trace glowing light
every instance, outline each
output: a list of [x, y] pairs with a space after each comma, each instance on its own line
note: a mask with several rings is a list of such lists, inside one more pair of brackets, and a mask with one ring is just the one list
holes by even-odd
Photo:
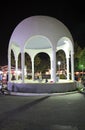
[[62, 62], [58, 61], [58, 65], [62, 64], [60, 63]]

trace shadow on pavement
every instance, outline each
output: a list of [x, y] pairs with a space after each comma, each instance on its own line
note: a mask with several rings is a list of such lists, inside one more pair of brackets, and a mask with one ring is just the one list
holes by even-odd
[[37, 104], [50, 97], [51, 96], [45, 96], [43, 97], [38, 99], [24, 105], [10, 111], [8, 111], [4, 113], [0, 114], [0, 127], [2, 123], [3, 125], [5, 121], [12, 116], [15, 116], [19, 113], [31, 108], [33, 106]]

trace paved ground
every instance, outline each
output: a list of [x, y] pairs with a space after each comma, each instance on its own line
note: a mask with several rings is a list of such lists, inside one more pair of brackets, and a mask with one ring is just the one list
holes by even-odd
[[3, 96], [5, 95], [0, 95], [0, 130], [85, 130], [85, 98], [84, 94], [78, 93], [69, 93], [71, 94], [66, 93], [68, 94], [64, 94], [56, 95], [58, 94], [50, 95], [40, 95], [34, 96], [36, 95], [24, 96], [17, 96], [9, 95]]

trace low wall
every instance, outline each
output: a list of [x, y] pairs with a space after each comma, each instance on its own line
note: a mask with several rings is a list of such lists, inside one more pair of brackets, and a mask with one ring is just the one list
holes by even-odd
[[8, 90], [11, 91], [17, 92], [30, 93], [51, 93], [62, 92], [66, 92], [76, 90], [76, 82], [64, 83], [14, 83], [10, 82], [9, 84], [8, 82]]

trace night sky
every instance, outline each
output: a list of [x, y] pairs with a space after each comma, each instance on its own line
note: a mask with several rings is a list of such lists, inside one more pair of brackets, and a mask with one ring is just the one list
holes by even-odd
[[69, 1], [68, 2], [63, 2], [61, 1], [57, 3], [57, 1], [53, 2], [53, 1], [50, 2], [49, 0], [49, 3], [45, 1], [28, 1], [17, 3], [16, 1], [12, 2], [14, 1], [7, 3], [6, 4], [4, 3], [0, 4], [0, 66], [3, 65], [7, 65], [8, 63], [7, 57], [8, 51], [8, 46], [11, 35], [16, 26], [23, 20], [28, 17], [35, 15], [44, 15], [51, 16], [58, 19], [59, 20], [65, 24], [71, 33], [73, 37], [75, 43], [76, 41], [82, 48], [85, 47], [85, 10], [84, 3], [73, 3]]

